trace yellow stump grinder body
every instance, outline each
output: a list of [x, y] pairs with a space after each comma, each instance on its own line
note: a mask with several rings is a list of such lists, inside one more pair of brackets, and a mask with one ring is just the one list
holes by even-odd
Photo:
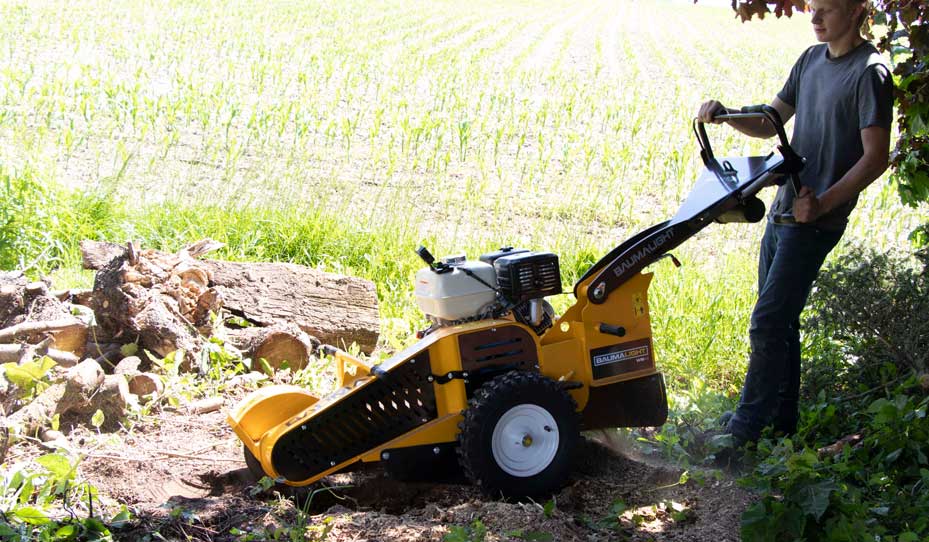
[[[243, 400], [227, 419], [243, 443], [250, 470], [299, 487], [361, 463], [384, 462], [400, 471], [426, 471], [443, 458], [456, 458], [468, 477], [488, 493], [509, 496], [541, 495], [558, 488], [567, 478], [580, 431], [599, 428], [661, 426], [667, 418], [667, 399], [662, 375], [656, 368], [649, 314], [648, 290], [652, 274], [643, 270], [713, 221], [760, 221], [755, 193], [803, 166], [782, 136], [779, 151], [766, 157], [714, 158], [702, 124], [695, 124], [706, 168], [676, 216], [628, 239], [591, 267], [572, 289], [577, 302], [558, 317], [543, 298], [563, 292], [558, 260], [555, 254], [507, 248], [470, 262], [461, 257], [436, 262], [422, 246], [418, 252], [428, 265], [416, 275], [416, 300], [433, 323], [413, 345], [373, 367], [339, 349], [321, 347], [335, 358], [340, 387], [321, 399], [296, 386], [274, 386], [258, 390]], [[766, 117], [784, 131], [771, 109], [758, 107], [741, 115]]]

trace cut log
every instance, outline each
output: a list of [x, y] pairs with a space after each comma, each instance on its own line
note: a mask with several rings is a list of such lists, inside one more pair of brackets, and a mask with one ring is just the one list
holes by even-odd
[[114, 374], [123, 374], [129, 376], [135, 375], [140, 373], [141, 358], [135, 356], [129, 356], [122, 359], [116, 366], [114, 370]]
[[[49, 348], [43, 352], [37, 351], [35, 355], [46, 355], [56, 362], [59, 366], [68, 368], [73, 367], [78, 363], [79, 359], [75, 354], [54, 349]], [[0, 344], [0, 363], [13, 362], [18, 362], [23, 354], [23, 346], [16, 344]]]
[[155, 400], [162, 396], [165, 388], [160, 376], [150, 373], [138, 373], [130, 377], [129, 384], [129, 391], [138, 397], [141, 401], [146, 402], [150, 400]]
[[65, 435], [59, 431], [48, 429], [40, 429], [39, 433], [39, 437], [42, 441], [44, 447], [54, 450], [61, 449], [70, 450], [70, 443]]
[[78, 289], [70, 291], [70, 300], [73, 304], [90, 307], [93, 306], [93, 289]]
[[87, 340], [88, 325], [74, 317], [68, 317], [63, 319], [48, 321], [28, 321], [0, 330], [0, 343], [7, 343], [19, 340], [25, 340], [34, 343], [46, 334], [54, 338], [56, 350], [72, 352], [79, 356], [83, 355], [84, 350]]
[[189, 414], [202, 414], [216, 411], [221, 409], [224, 403], [224, 399], [221, 397], [210, 397], [212, 398], [207, 398], [196, 401], [185, 406], [183, 410]]
[[8, 416], [3, 424], [9, 428], [14, 428], [26, 434], [32, 434], [42, 425], [56, 414], [62, 414], [70, 410], [91, 405], [91, 400], [97, 390], [104, 381], [103, 371], [98, 364], [91, 360], [86, 360], [69, 370], [65, 375], [65, 379], [54, 383], [38, 395], [21, 409]]
[[271, 368], [276, 371], [286, 362], [288, 367], [294, 370], [301, 369], [305, 367], [319, 342], [305, 333], [296, 324], [284, 324], [278, 323], [268, 327], [254, 327], [224, 330], [227, 342], [242, 352], [243, 356], [253, 359], [252, 367], [257, 370], [262, 370], [257, 360], [264, 359]]
[[222, 298], [224, 308], [232, 314], [242, 317], [256, 325], [266, 327], [277, 323], [292, 322], [306, 333], [317, 338], [322, 342], [345, 348], [354, 341], [364, 353], [370, 353], [376, 345], [379, 331], [377, 298], [374, 284], [367, 280], [330, 273], [298, 265], [285, 263], [248, 263], [205, 260], [204, 264], [212, 271], [214, 286]]
[[84, 415], [92, 415], [99, 409], [104, 415], [104, 422], [109, 427], [114, 427], [125, 414], [126, 408], [131, 404], [135, 403], [136, 399], [131, 394], [127, 380], [123, 375], [105, 375], [102, 383], [92, 396], [88, 397], [86, 402], [82, 402], [74, 405], [67, 410]]
[[49, 295], [49, 289], [48, 285], [44, 282], [40, 281], [31, 282], [26, 285], [25, 292], [25, 296], [28, 298], [33, 298], [41, 296], [45, 296]]
[[45, 356], [54, 341], [52, 337], [48, 337], [35, 345], [27, 344], [22, 345], [20, 352], [20, 356], [17, 362], [18, 365], [22, 365], [32, 360], [38, 356]]
[[197, 266], [195, 261], [183, 255], [168, 255], [155, 251], [144, 251], [140, 253], [132, 252], [113, 259], [96, 275], [93, 295], [90, 300], [104, 335], [125, 341], [137, 340], [140, 346], [162, 356], [179, 350], [196, 354], [202, 347], [201, 330], [209, 330], [209, 313], [219, 311], [219, 298], [208, 287], [209, 274]]
[[[135, 253], [138, 263], [122, 266], [132, 256], [125, 246], [87, 241], [80, 243], [86, 268], [100, 268], [90, 304], [95, 308], [100, 322], [108, 316], [133, 314], [126, 301], [112, 295], [100, 295], [101, 290], [123, 287], [127, 296], [144, 295], [138, 290], [153, 288], [173, 272], [177, 278], [175, 292], [186, 286], [197, 291], [199, 296], [195, 302], [182, 295], [174, 295], [178, 311], [195, 325], [207, 315], [210, 307], [217, 309], [220, 305], [231, 314], [241, 317], [260, 327], [289, 322], [295, 323], [306, 333], [326, 343], [344, 347], [356, 342], [363, 352], [370, 353], [376, 345], [378, 334], [378, 307], [375, 287], [371, 281], [326, 272], [296, 264], [228, 262], [209, 260], [190, 260], [191, 256], [216, 245], [206, 240], [174, 255], [148, 250]], [[178, 264], [181, 260], [193, 268], [189, 270]], [[209, 282], [203, 283], [204, 275], [197, 271], [204, 270]], [[206, 286], [215, 287], [215, 294], [208, 292]], [[130, 282], [135, 289], [130, 291], [125, 288]]]

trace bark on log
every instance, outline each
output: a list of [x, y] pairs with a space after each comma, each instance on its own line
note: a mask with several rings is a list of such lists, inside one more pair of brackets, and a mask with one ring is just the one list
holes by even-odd
[[230, 312], [260, 326], [270, 326], [276, 323], [291, 322], [300, 327], [303, 331], [325, 343], [341, 347], [357, 343], [363, 352], [370, 353], [376, 345], [379, 330], [377, 297], [374, 284], [367, 280], [330, 273], [294, 264], [280, 263], [248, 263], [205, 260], [204, 262], [212, 272], [214, 286], [223, 299], [224, 308]]
[[13, 324], [12, 320], [23, 313], [25, 309], [24, 300], [24, 293], [27, 281], [21, 272], [16, 271], [14, 272], [0, 272], [0, 326], [7, 326]]
[[32, 342], [46, 334], [50, 335], [54, 340], [56, 349], [60, 351], [69, 351], [79, 356], [83, 355], [87, 339], [88, 326], [83, 322], [73, 317], [49, 321], [28, 321], [0, 330], [0, 343], [7, 343], [19, 340], [25, 340]]
[[184, 411], [189, 414], [202, 414], [216, 411], [221, 409], [224, 403], [224, 399], [221, 397], [212, 397], [199, 400], [189, 404], [184, 407]]
[[6, 418], [4, 426], [10, 428], [16, 428], [27, 434], [32, 434], [42, 425], [56, 414], [62, 414], [72, 409], [89, 404], [95, 392], [104, 380], [103, 370], [93, 360], [86, 360], [68, 371], [64, 380], [54, 383], [21, 409]]
[[257, 360], [264, 359], [272, 369], [277, 370], [286, 362], [288, 367], [295, 370], [301, 369], [305, 367], [319, 342], [309, 336], [294, 324], [282, 324], [278, 323], [268, 327], [254, 327], [225, 330], [225, 337], [227, 342], [241, 351], [243, 356], [251, 358], [253, 362], [252, 367], [257, 370], [261, 370]]
[[[370, 353], [376, 345], [378, 334], [378, 307], [375, 287], [370, 281], [326, 272], [294, 264], [229, 262], [210, 260], [198, 260], [197, 266], [207, 270], [211, 275], [209, 285], [214, 287], [225, 309], [234, 315], [242, 317], [259, 326], [266, 327], [279, 323], [293, 322], [305, 332], [323, 342], [341, 347], [357, 343], [363, 352]], [[98, 280], [116, 262], [127, 261], [130, 256], [125, 246], [84, 240], [81, 245], [85, 266], [92, 269], [104, 267], [98, 275]], [[90, 303], [99, 311], [120, 313], [125, 304], [117, 302], [117, 308], [106, 307], [100, 299]], [[186, 249], [188, 255], [201, 253], [201, 242]], [[139, 254], [142, 259], [156, 251], [145, 251]], [[214, 247], [205, 239], [203, 246]], [[198, 307], [200, 315], [207, 312]], [[141, 280], [141, 276], [129, 278]], [[95, 283], [95, 292], [100, 289]]]
[[[78, 364], [79, 359], [76, 355], [70, 352], [66, 352], [50, 348], [40, 355], [46, 355], [56, 362], [59, 366], [67, 368], [73, 367]], [[13, 362], [19, 362], [21, 356], [23, 352], [23, 346], [15, 344], [0, 344], [0, 363]]]
[[126, 246], [119, 244], [86, 240], [80, 241], [80, 247], [82, 255], [82, 264], [84, 269], [93, 270], [100, 270], [116, 257], [124, 257], [127, 253]]

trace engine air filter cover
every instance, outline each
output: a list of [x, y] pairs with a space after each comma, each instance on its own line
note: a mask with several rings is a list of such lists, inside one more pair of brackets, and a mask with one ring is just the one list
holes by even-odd
[[559, 264], [557, 255], [546, 252], [526, 252], [497, 258], [494, 262], [494, 267], [497, 277], [498, 288], [501, 294], [514, 303], [519, 303], [524, 301], [562, 293], [562, 289]]
[[530, 252], [526, 249], [520, 248], [515, 248], [511, 246], [503, 247], [494, 252], [482, 254], [479, 259], [481, 261], [488, 264], [493, 265], [496, 260], [502, 257], [516, 254]]

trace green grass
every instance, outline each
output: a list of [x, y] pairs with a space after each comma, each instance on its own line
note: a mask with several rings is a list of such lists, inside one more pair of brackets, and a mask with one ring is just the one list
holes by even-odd
[[[0, 10], [0, 177], [8, 183], [0, 217], [0, 262], [5, 269], [36, 263], [32, 273], [53, 271], [57, 286], [88, 283], [89, 275], [78, 271], [80, 239], [138, 240], [143, 246], [174, 250], [205, 235], [227, 243], [219, 258], [297, 262], [374, 280], [381, 304], [383, 344], [397, 349], [424, 323], [412, 299], [412, 277], [421, 264], [412, 251], [421, 242], [438, 254], [465, 252], [471, 257], [507, 244], [552, 251], [560, 255], [565, 284], [571, 284], [593, 262], [631, 234], [671, 215], [690, 189], [700, 166], [689, 122], [700, 101], [714, 96], [731, 105], [767, 101], [777, 92], [793, 60], [813, 39], [805, 16], [740, 25], [727, 10], [662, 3], [481, 2], [467, 5], [448, 2], [233, 3], [183, 2], [168, 7], [89, 0], [81, 2], [3, 3]], [[696, 378], [724, 394], [736, 391], [743, 371], [759, 226], [730, 225], [711, 227], [678, 250], [684, 269], [659, 264], [651, 292], [656, 348], [673, 389], [688, 389]], [[892, 187], [881, 181], [863, 196], [850, 234], [880, 246], [899, 245], [919, 218], [917, 210], [900, 208]], [[748, 140], [722, 127], [710, 132], [724, 154], [766, 153], [770, 143]], [[558, 310], [571, 304], [567, 295], [552, 300]]]

